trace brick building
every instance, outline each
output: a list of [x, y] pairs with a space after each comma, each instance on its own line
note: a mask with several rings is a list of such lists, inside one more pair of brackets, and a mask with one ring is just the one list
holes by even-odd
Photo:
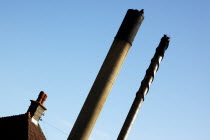
[[46, 139], [39, 124], [39, 121], [43, 113], [46, 109], [44, 106], [44, 103], [47, 97], [47, 93], [46, 95], [43, 91], [41, 91], [36, 101], [32, 100], [31, 99], [31, 104], [29, 107], [28, 111], [24, 114], [17, 115], [13, 116], [3, 117], [0, 118], [0, 128], [1, 140], [46, 140]]

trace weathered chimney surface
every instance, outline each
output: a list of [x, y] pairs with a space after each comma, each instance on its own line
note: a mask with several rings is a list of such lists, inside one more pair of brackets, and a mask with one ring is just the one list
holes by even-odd
[[140, 26], [144, 18], [143, 13], [144, 15], [144, 9], [140, 10], [141, 11], [130, 9], [127, 12], [127, 13], [121, 25], [115, 38], [116, 38], [127, 41], [128, 42], [131, 44], [132, 44]]
[[117, 76], [129, 50], [135, 37], [138, 30], [144, 18], [142, 9], [141, 11], [129, 9], [125, 17], [115, 38], [109, 51], [99, 72], [90, 91], [74, 125], [68, 138], [68, 140], [88, 140], [90, 134], [101, 111], [105, 102]]
[[38, 124], [38, 122], [42, 116], [44, 111], [47, 110], [44, 106], [43, 107], [45, 100], [46, 102], [47, 95], [48, 94], [46, 94], [42, 91], [41, 91], [36, 101], [32, 100], [29, 101], [31, 101], [31, 105], [29, 107], [28, 112], [27, 110], [28, 116], [29, 114], [32, 119], [32, 120], [34, 119]]

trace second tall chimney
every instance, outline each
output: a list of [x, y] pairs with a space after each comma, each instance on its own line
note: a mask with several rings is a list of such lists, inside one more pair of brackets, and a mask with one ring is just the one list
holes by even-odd
[[68, 140], [88, 140], [90, 134], [101, 111], [110, 91], [115, 80], [118, 74], [126, 56], [130, 48], [138, 30], [144, 18], [142, 9], [141, 11], [129, 9], [123, 21], [117, 34], [109, 51], [99, 72], [92, 87], [86, 100], [80, 112], [76, 121], [68, 138]]

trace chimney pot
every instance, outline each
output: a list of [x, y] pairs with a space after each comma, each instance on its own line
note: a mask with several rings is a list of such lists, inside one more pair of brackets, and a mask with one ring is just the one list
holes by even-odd
[[36, 101], [40, 103], [42, 105], [44, 105], [45, 100], [46, 102], [47, 95], [48, 94], [46, 94], [42, 91], [41, 91]]

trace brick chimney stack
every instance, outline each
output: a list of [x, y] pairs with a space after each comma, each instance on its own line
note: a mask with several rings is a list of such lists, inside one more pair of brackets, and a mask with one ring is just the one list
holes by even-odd
[[41, 91], [36, 101], [32, 100], [29, 101], [31, 101], [31, 105], [30, 105], [28, 110], [27, 113], [28, 114], [29, 114], [32, 119], [32, 120], [36, 121], [33, 123], [38, 123], [38, 122], [43, 114], [44, 111], [47, 110], [44, 106], [44, 102], [46, 101], [47, 95], [47, 94], [42, 91]]

